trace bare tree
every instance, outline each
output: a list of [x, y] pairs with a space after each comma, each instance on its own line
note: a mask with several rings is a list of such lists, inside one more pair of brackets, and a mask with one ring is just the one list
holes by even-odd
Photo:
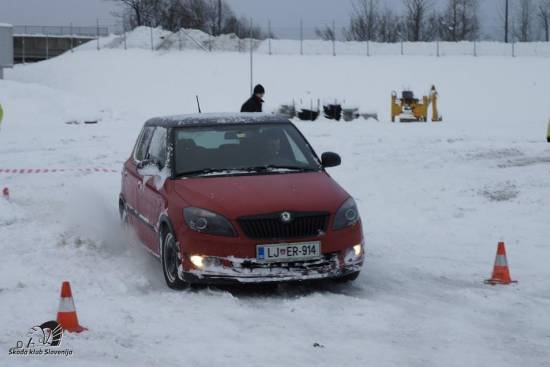
[[316, 35], [323, 40], [327, 41], [331, 41], [335, 40], [335, 34], [333, 28], [329, 26], [326, 26], [322, 28], [317, 28], [315, 31]]
[[534, 11], [533, 0], [519, 0], [516, 17], [517, 26], [514, 31], [517, 39], [521, 42], [527, 42], [531, 40], [532, 36], [532, 20]]
[[442, 39], [448, 41], [475, 40], [478, 37], [480, 28], [478, 16], [478, 0], [448, 0], [447, 6], [440, 18], [439, 25], [439, 33]]
[[402, 39], [402, 34], [404, 29], [403, 22], [402, 18], [394, 13], [390, 8], [386, 8], [379, 16], [378, 24], [377, 41], [384, 42], [396, 42]]
[[434, 37], [429, 33], [427, 25], [428, 16], [433, 6], [431, 0], [402, 0], [405, 7], [405, 19], [407, 30], [407, 39], [414, 42], [428, 40]]
[[159, 26], [171, 31], [176, 31], [182, 28], [191, 28], [217, 35], [224, 33], [233, 33], [242, 39], [251, 36], [255, 38], [263, 38], [261, 27], [250, 23], [248, 19], [236, 17], [226, 1], [222, 0], [107, 0], [117, 2], [123, 6], [121, 17], [128, 22], [124, 25], [130, 28], [143, 25], [155, 27]]
[[539, 20], [544, 32], [545, 41], [550, 43], [550, 0], [541, 0], [540, 5], [539, 3], [538, 14]]
[[346, 40], [352, 40], [362, 41], [373, 40], [376, 38], [379, 16], [378, 10], [379, 0], [354, 0], [352, 2], [353, 12], [350, 21], [349, 29], [346, 30]]

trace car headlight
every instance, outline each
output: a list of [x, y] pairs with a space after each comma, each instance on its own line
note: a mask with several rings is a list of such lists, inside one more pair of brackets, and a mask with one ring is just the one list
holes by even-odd
[[351, 226], [358, 222], [360, 219], [359, 213], [355, 201], [350, 196], [343, 204], [338, 210], [336, 214], [333, 226], [333, 229], [336, 230]]
[[196, 232], [214, 235], [225, 236], [237, 236], [237, 234], [229, 220], [220, 215], [204, 209], [192, 207], [188, 207], [183, 210], [184, 219], [189, 228]]

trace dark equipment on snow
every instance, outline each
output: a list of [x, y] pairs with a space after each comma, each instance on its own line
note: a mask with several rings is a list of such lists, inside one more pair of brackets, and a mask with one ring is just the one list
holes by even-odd
[[315, 121], [318, 117], [320, 113], [321, 112], [307, 109], [303, 109], [298, 113], [298, 117], [300, 120], [309, 121]]
[[342, 118], [342, 112], [343, 110], [341, 105], [339, 104], [328, 104], [330, 105], [325, 105], [323, 106], [324, 114], [327, 119], [330, 119], [338, 121]]

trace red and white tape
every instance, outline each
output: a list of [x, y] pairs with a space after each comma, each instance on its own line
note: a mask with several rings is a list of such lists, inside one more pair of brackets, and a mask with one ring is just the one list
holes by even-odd
[[112, 169], [100, 168], [86, 168], [64, 169], [65, 168], [59, 169], [22, 169], [16, 168], [18, 169], [10, 168], [6, 169], [0, 168], [0, 173], [13, 174], [37, 174], [52, 173], [75, 172], [85, 172], [108, 173], [118, 173], [121, 171]]

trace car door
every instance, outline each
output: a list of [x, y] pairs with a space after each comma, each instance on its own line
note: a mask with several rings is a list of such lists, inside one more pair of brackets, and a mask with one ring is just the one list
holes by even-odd
[[165, 168], [167, 161], [167, 129], [163, 127], [156, 127], [150, 142], [147, 153], [147, 159], [159, 166], [145, 170], [141, 170], [142, 176], [141, 186], [138, 186], [142, 193], [138, 196], [138, 210], [144, 218], [148, 225], [144, 229], [143, 235], [145, 244], [155, 253], [159, 253], [159, 244], [157, 231], [159, 218], [165, 207], [164, 192], [163, 188], [164, 182], [167, 177], [167, 171]]
[[129, 219], [130, 223], [136, 232], [141, 241], [145, 243], [144, 236], [145, 230], [147, 226], [143, 219], [142, 215], [139, 211], [139, 196], [143, 194], [141, 189], [143, 178], [139, 172], [138, 165], [147, 158], [147, 154], [150, 142], [155, 128], [153, 127], [145, 126], [141, 133], [137, 143], [132, 157], [127, 161], [123, 174], [123, 178], [126, 182], [127, 192], [122, 194], [124, 194], [129, 213]]

